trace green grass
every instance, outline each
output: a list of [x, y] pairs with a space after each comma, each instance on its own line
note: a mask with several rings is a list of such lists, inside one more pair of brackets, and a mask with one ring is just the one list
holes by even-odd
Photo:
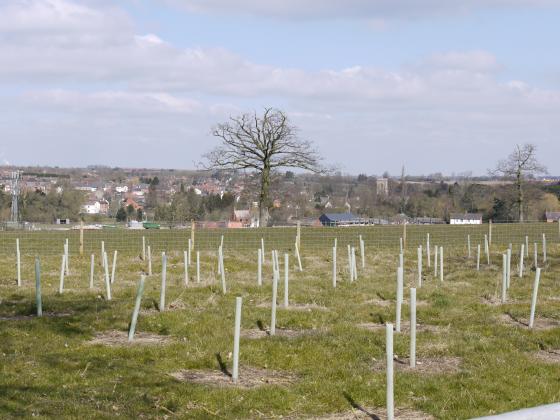
[[[397, 256], [394, 248], [367, 246], [367, 268], [359, 271], [358, 282], [348, 283], [345, 246], [357, 230], [321, 230], [323, 235], [339, 235], [339, 285], [334, 291], [331, 284], [330, 236], [322, 250], [304, 245], [312, 233], [305, 228], [302, 240], [304, 273], [295, 271], [295, 258], [291, 258], [290, 302], [323, 305], [329, 310], [295, 311], [278, 310], [277, 326], [295, 329], [320, 329], [318, 334], [289, 339], [277, 337], [241, 341], [240, 376], [245, 365], [297, 374], [298, 380], [291, 386], [266, 386], [254, 389], [220, 388], [180, 382], [168, 375], [181, 369], [219, 369], [217, 353], [232, 367], [227, 353], [232, 352], [235, 296], [243, 296], [242, 328], [255, 328], [259, 321], [268, 326], [271, 310], [257, 305], [271, 300], [271, 269], [268, 251], [264, 286], [256, 287], [255, 252], [235, 249], [232, 242], [226, 242], [227, 295], [221, 295], [215, 252], [203, 252], [202, 278], [214, 281], [207, 287], [182, 286], [182, 252], [170, 251], [167, 301], [182, 300], [186, 309], [140, 315], [136, 331], [170, 336], [172, 343], [161, 346], [110, 347], [86, 344], [97, 332], [128, 329], [138, 278], [145, 265], [134, 253], [120, 255], [112, 302], [105, 301], [100, 266], [96, 266], [96, 289], [88, 291], [89, 257], [72, 256], [64, 295], [57, 295], [60, 257], [47, 250], [41, 257], [44, 313], [71, 313], [67, 316], [0, 321], [0, 418], [28, 417], [47, 418], [111, 418], [117, 415], [128, 418], [248, 418], [290, 416], [294, 418], [350, 411], [350, 400], [370, 408], [385, 407], [385, 373], [372, 371], [373, 362], [384, 358], [385, 331], [372, 332], [356, 327], [360, 322], [394, 321], [394, 304], [383, 306], [363, 303], [381, 296], [392, 301], [395, 297]], [[507, 312], [528, 318], [534, 271], [520, 280], [513, 272], [509, 303], [502, 305], [484, 305], [482, 296], [494, 296], [501, 277], [501, 253], [504, 247], [494, 243], [492, 265], [476, 273], [474, 259], [467, 260], [462, 237], [455, 248], [445, 250], [445, 283], [440, 283], [426, 267], [423, 287], [418, 290], [418, 299], [427, 303], [418, 307], [418, 323], [442, 326], [442, 332], [418, 332], [417, 358], [454, 356], [463, 359], [460, 373], [431, 375], [397, 372], [395, 377], [396, 407], [416, 409], [444, 419], [465, 418], [560, 401], [560, 365], [545, 364], [532, 356], [541, 348], [560, 348], [560, 329], [532, 331], [499, 322], [499, 316]], [[34, 314], [34, 291], [33, 254], [23, 254], [23, 287], [16, 288], [14, 255], [0, 256], [0, 317]], [[552, 242], [555, 230], [549, 230], [548, 264], [542, 273], [537, 314], [560, 321], [560, 300], [549, 299], [560, 296], [559, 273], [560, 247]], [[159, 300], [160, 256], [154, 252], [154, 275], [147, 280], [142, 309], [153, 309]], [[415, 279], [417, 251], [410, 246], [406, 255], [405, 298]], [[395, 334], [395, 354], [408, 356], [409, 337]], [[504, 239], [513, 242], [516, 250], [524, 234], [519, 230]], [[52, 239], [45, 233], [39, 233], [35, 247], [45, 246]], [[446, 231], [431, 231], [434, 245]], [[376, 232], [363, 233], [367, 244]], [[160, 231], [157, 235], [169, 234], [171, 242], [177, 233]], [[392, 240], [398, 242], [399, 230], [395, 230]], [[251, 240], [255, 240], [264, 232], [254, 232]], [[108, 239], [107, 251], [113, 251], [113, 243]], [[408, 319], [408, 306], [403, 307], [404, 318]], [[279, 303], [284, 292], [279, 286]]]

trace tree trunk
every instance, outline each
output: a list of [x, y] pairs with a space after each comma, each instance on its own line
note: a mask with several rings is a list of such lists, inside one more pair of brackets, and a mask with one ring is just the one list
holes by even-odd
[[271, 168], [267, 165], [265, 165], [261, 173], [261, 189], [259, 199], [259, 226], [264, 227], [268, 226], [268, 210], [269, 198], [270, 178], [270, 174]]
[[518, 195], [518, 200], [517, 198], [518, 205], [519, 217], [519, 221], [522, 222], [524, 221], [523, 208], [523, 204], [524, 198], [523, 196], [521, 171], [519, 169], [516, 175], [516, 183]]

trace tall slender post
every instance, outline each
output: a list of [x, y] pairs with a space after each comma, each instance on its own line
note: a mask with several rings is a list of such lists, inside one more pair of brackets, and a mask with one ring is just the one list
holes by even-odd
[[135, 300], [135, 305], [133, 311], [131, 322], [128, 335], [128, 340], [130, 343], [133, 339], [137, 323], [138, 316], [140, 309], [141, 301], [144, 289], [145, 281], [145, 276], [141, 275], [139, 284]]
[[80, 240], [79, 250], [80, 256], [83, 256], [84, 248], [84, 225], [83, 221], [81, 221], [80, 226], [80, 231], [79, 242]]
[[410, 367], [413, 368], [416, 366], [416, 289], [411, 287], [410, 292]]
[[523, 278], [524, 266], [525, 246], [525, 245], [526, 244], [521, 244], [521, 247], [519, 261], [519, 278]]
[[152, 246], [148, 245], [148, 275], [151, 276], [152, 274], [152, 262], [151, 247]]
[[333, 268], [332, 266], [333, 273], [332, 282], [333, 288], [336, 288], [337, 280], [337, 248], [335, 247], [332, 248]]
[[184, 251], [184, 285], [187, 286], [189, 282], [189, 276], [188, 251]]
[[159, 311], [161, 312], [165, 310], [166, 288], [167, 266], [167, 257], [165, 252], [162, 252], [162, 262], [161, 283], [160, 298], [159, 307]]
[[402, 254], [404, 252], [403, 239], [401, 236], [399, 239], [399, 245], [400, 253]]
[[222, 270], [221, 263], [222, 263], [222, 259], [221, 256], [222, 250], [221, 245], [218, 249], [218, 266], [217, 268], [218, 274], [221, 274]]
[[242, 301], [242, 297], [236, 297], [235, 323], [234, 328], [234, 341], [233, 358], [232, 381], [235, 383], [237, 383], [239, 375], [239, 355], [240, 333], [241, 319]]
[[351, 249], [352, 265], [353, 281], [356, 280], [357, 280], [357, 273], [356, 258], [356, 254], [355, 249], [353, 246]]
[[407, 224], [406, 220], [403, 224], [403, 252], [405, 247], [406, 249], [407, 239]]
[[439, 249], [437, 245], [435, 245], [434, 248], [434, 277], [437, 277], [438, 273], [438, 253]]
[[111, 299], [111, 287], [110, 283], [108, 261], [107, 254], [106, 251], [103, 255], [104, 272], [104, 276], [106, 289], [106, 297], [109, 302]]
[[142, 261], [145, 261], [146, 259], [146, 245], [145, 236], [142, 236]]
[[225, 271], [224, 264], [222, 247], [220, 245], [220, 263], [221, 269], [220, 273], [221, 277], [222, 291], [224, 295], [225, 295], [227, 291], [226, 286]]
[[471, 257], [471, 241], [470, 234], [468, 234], [467, 237], [467, 241], [468, 255], [469, 260]]
[[534, 283], [533, 288], [531, 306], [530, 318], [529, 323], [529, 328], [533, 328], [537, 299], [539, 283], [540, 278], [541, 268], [537, 268], [536, 270]]
[[21, 288], [22, 283], [21, 276], [21, 258], [20, 249], [19, 238], [17, 238], [16, 241], [16, 266], [17, 282], [17, 286]]
[[347, 249], [348, 253], [348, 265], [349, 277], [351, 283], [353, 280], [353, 270], [351, 252], [351, 247], [348, 243]]
[[105, 261], [104, 257], [105, 251], [105, 242], [103, 241], [101, 241], [101, 263], [102, 267], [104, 267]]
[[190, 266], [192, 262], [192, 254], [193, 248], [192, 243], [192, 239], [189, 238], [188, 243], [188, 265]]
[[90, 280], [89, 287], [91, 290], [94, 286], [94, 266], [95, 258], [94, 254], [91, 254], [90, 261]]
[[196, 275], [197, 283], [199, 283], [201, 282], [200, 273], [200, 251], [197, 251], [196, 254]]
[[265, 251], [264, 238], [261, 238], [261, 254], [263, 266], [265, 263]]
[[525, 256], [528, 260], [529, 256], [529, 242], [527, 234], [525, 237]]
[[273, 270], [273, 279], [272, 298], [271, 313], [271, 317], [270, 334], [271, 336], [275, 335], [276, 325], [276, 313], [277, 299], [278, 277], [278, 272], [277, 270]]
[[118, 252], [116, 249], [114, 252], [112, 265], [111, 280], [111, 284], [113, 284], [115, 280], [116, 267], [117, 263], [117, 258]]
[[404, 254], [402, 251], [399, 255], [399, 267], [403, 267], [404, 269]]
[[66, 255], [64, 254], [62, 255], [61, 266], [60, 274], [59, 287], [59, 294], [62, 294], [63, 292], [64, 286], [65, 266]]
[[258, 286], [262, 286], [262, 249], [259, 248], [257, 251], [257, 255], [258, 259], [257, 264], [257, 282]]
[[431, 264], [431, 258], [430, 251], [431, 251], [430, 244], [430, 235], [431, 234], [427, 233], [426, 244], [426, 249], [427, 263], [427, 267], [430, 268]]
[[538, 251], [537, 242], [535, 242], [534, 245], [534, 267], [537, 268], [538, 264]]
[[492, 220], [489, 220], [489, 224], [488, 241], [490, 247], [492, 244]]
[[477, 257], [476, 270], [479, 271], [480, 271], [480, 261], [481, 247], [479, 243], [477, 246]]
[[296, 240], [298, 247], [298, 249], [301, 245], [301, 222], [299, 221], [297, 221], [297, 229]]
[[393, 369], [393, 326], [391, 323], [387, 323], [386, 326], [386, 402], [387, 420], [394, 420], [394, 399], [393, 388], [394, 384]]
[[544, 265], [547, 261], [547, 247], [546, 240], [546, 236], [543, 232], [542, 236], [542, 240], [543, 256], [543, 263]]
[[191, 243], [194, 250], [195, 244], [195, 227], [196, 229], [195, 221], [193, 220], [191, 220]]
[[303, 271], [302, 267], [302, 263], [300, 254], [299, 247], [296, 242], [295, 247], [296, 255], [298, 264], [298, 268], [301, 273]]
[[401, 332], [401, 315], [402, 311], [403, 291], [403, 267], [398, 267], [397, 272], [397, 292], [396, 301], [397, 299], [396, 306], [396, 315], [395, 326], [396, 332]]
[[489, 244], [487, 235], [485, 235], [484, 244], [486, 257], [487, 259], [487, 265], [490, 265], [490, 259]]
[[361, 235], [360, 236], [359, 240], [360, 244], [360, 249], [361, 261], [361, 265], [364, 270], [365, 266], [365, 245]]
[[68, 238], [66, 238], [65, 243], [65, 252], [66, 256], [65, 261], [65, 269], [66, 273], [64, 274], [68, 275], [69, 273], [69, 243]]
[[422, 245], [420, 245], [417, 249], [417, 259], [418, 279], [417, 281], [418, 287], [422, 287]]
[[508, 248], [506, 252], [507, 260], [506, 277], [507, 275], [507, 287], [509, 290], [511, 279], [511, 249]]
[[38, 317], [42, 317], [42, 305], [41, 282], [41, 278], [40, 259], [37, 257], [35, 260], [35, 283], [36, 305], [36, 313]]
[[285, 253], [284, 256], [284, 272], [285, 276], [284, 281], [284, 307], [288, 308], [289, 304], [289, 254]]
[[444, 263], [443, 248], [441, 245], [439, 249], [440, 265], [439, 271], [440, 277], [440, 281], [443, 282], [444, 280]]
[[503, 254], [502, 257], [503, 266], [502, 275], [502, 294], [501, 299], [502, 303], [505, 303], [507, 298], [507, 254]]

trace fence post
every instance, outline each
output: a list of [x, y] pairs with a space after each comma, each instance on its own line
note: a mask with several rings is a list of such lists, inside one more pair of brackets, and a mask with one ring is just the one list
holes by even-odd
[[489, 248], [492, 244], [492, 221], [490, 218], [489, 223], [489, 227], [488, 240]]
[[201, 279], [200, 278], [200, 251], [196, 251], [196, 269], [197, 279], [197, 283], [200, 283]]
[[333, 275], [332, 280], [333, 288], [336, 288], [337, 280], [337, 248], [335, 247], [332, 248], [333, 262], [333, 268], [332, 266], [333, 271]]
[[439, 252], [440, 260], [440, 281], [443, 282], [444, 280], [444, 263], [443, 250], [443, 246], [440, 246]]
[[511, 278], [511, 249], [508, 248], [506, 252], [507, 260], [507, 269], [506, 273], [507, 279], [507, 287], [509, 290]]
[[42, 305], [41, 282], [41, 278], [40, 259], [36, 256], [35, 263], [35, 283], [36, 305], [36, 313], [38, 317], [42, 317]]
[[270, 334], [271, 336], [275, 335], [276, 325], [276, 313], [277, 299], [278, 277], [278, 270], [274, 269], [273, 272], [273, 279], [272, 298], [271, 313], [271, 317]]
[[59, 294], [61, 294], [63, 293], [64, 285], [65, 265], [66, 255], [64, 254], [62, 255], [61, 266], [60, 274], [59, 289]]
[[188, 251], [184, 251], [184, 282], [185, 286], [187, 286], [189, 282], [189, 278], [188, 259]]
[[105, 251], [103, 255], [104, 267], [104, 274], [106, 290], [106, 297], [109, 302], [111, 299], [111, 290], [109, 274], [107, 253]]
[[543, 256], [543, 263], [544, 265], [547, 261], [547, 249], [546, 240], [546, 236], [543, 232], [542, 236], [542, 240]]
[[360, 242], [360, 249], [361, 259], [361, 263], [363, 270], [365, 267], [365, 245], [361, 235], [360, 236], [359, 240]]
[[403, 267], [398, 267], [397, 272], [397, 282], [396, 311], [396, 315], [395, 328], [396, 332], [401, 332], [401, 315], [402, 311], [403, 291]]
[[438, 253], [439, 249], [437, 245], [435, 245], [434, 248], [434, 277], [437, 277], [438, 273]]
[[413, 368], [416, 366], [416, 289], [411, 287], [410, 292], [410, 367]]
[[406, 220], [403, 224], [403, 248], [406, 248], [407, 242], [407, 224]]
[[284, 306], [287, 308], [289, 305], [289, 254], [285, 253], [284, 256], [284, 268], [285, 272], [284, 285]]
[[471, 241], [470, 234], [468, 234], [467, 237], [468, 254], [468, 256], [469, 260], [471, 257]]
[[521, 247], [519, 261], [519, 278], [521, 278], [523, 277], [524, 265], [525, 245], [521, 243]]
[[298, 264], [299, 271], [301, 272], [303, 271], [302, 267], [301, 256], [300, 257], [299, 247], [297, 243], [296, 242], [295, 247]]
[[105, 243], [102, 239], [101, 244], [101, 264], [104, 269], [105, 260], [104, 258], [105, 250]]
[[502, 276], [502, 298], [501, 296], [502, 303], [506, 303], [507, 293], [507, 254], [502, 254], [502, 261], [503, 265]]
[[133, 339], [137, 323], [138, 316], [140, 308], [142, 296], [144, 290], [145, 276], [141, 274], [139, 285], [137, 291], [134, 308], [128, 335], [128, 340], [130, 343]]
[[430, 268], [431, 264], [431, 259], [430, 250], [431, 252], [430, 245], [430, 235], [431, 234], [427, 233], [426, 247], [427, 259], [427, 267]]
[[258, 257], [257, 266], [257, 282], [258, 286], [262, 286], [262, 250], [259, 248], [257, 251], [257, 259]]
[[191, 240], [192, 246], [194, 249], [195, 245], [195, 221], [193, 220], [191, 220]]
[[65, 243], [65, 255], [66, 253], [65, 266], [66, 273], [68, 276], [69, 272], [69, 245], [68, 238], [66, 238]]
[[537, 242], [534, 242], [534, 267], [537, 268], [538, 264], [538, 253]]
[[234, 326], [234, 339], [233, 360], [232, 379], [234, 383], [237, 383], [239, 374], [239, 353], [240, 333], [241, 319], [242, 301], [242, 297], [236, 297], [235, 323]]
[[418, 274], [418, 287], [421, 287], [422, 285], [422, 245], [420, 245], [417, 250], [417, 254]]
[[117, 256], [118, 252], [116, 249], [114, 252], [113, 259], [111, 277], [111, 284], [113, 284], [115, 280], [116, 267], [117, 263]]
[[94, 254], [91, 254], [90, 261], [90, 280], [89, 287], [91, 290], [94, 286], [94, 260], [95, 262]]
[[480, 271], [480, 261], [481, 247], [479, 243], [477, 246], [477, 259], [476, 270], [479, 271]]
[[223, 256], [223, 249], [220, 245], [220, 263], [221, 269], [220, 273], [221, 275], [222, 291], [224, 295], [225, 295], [227, 291], [226, 287], [225, 270]]
[[80, 256], [83, 256], [84, 248], [84, 226], [83, 219], [80, 223], [80, 244], [79, 248]]
[[166, 287], [167, 267], [167, 257], [165, 252], [162, 252], [162, 264], [161, 281], [160, 300], [159, 307], [159, 311], [161, 312], [165, 310]]
[[20, 249], [19, 238], [17, 238], [16, 241], [16, 266], [17, 282], [17, 286], [21, 288], [22, 283], [21, 276], [21, 258]]
[[142, 261], [145, 261], [146, 257], [146, 247], [145, 236], [142, 236]]
[[148, 245], [148, 275], [151, 276], [152, 274], [152, 262], [151, 247], [152, 246]]
[[387, 323], [386, 326], [386, 402], [387, 420], [394, 420], [394, 397], [393, 390], [394, 384], [393, 379], [393, 326], [391, 323]]
[[529, 324], [529, 328], [533, 328], [535, 314], [537, 299], [538, 290], [541, 270], [540, 268], [537, 268], [536, 271], [532, 295], [531, 310]]

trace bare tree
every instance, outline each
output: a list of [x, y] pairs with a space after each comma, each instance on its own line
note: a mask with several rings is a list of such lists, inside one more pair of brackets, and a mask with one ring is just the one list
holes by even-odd
[[220, 138], [221, 144], [205, 156], [207, 162], [206, 167], [210, 169], [250, 169], [258, 172], [260, 177], [259, 214], [261, 226], [266, 226], [268, 219], [268, 210], [271, 204], [269, 194], [271, 179], [271, 172], [276, 169], [284, 167], [299, 168], [316, 172], [321, 172], [320, 157], [310, 141], [300, 139], [297, 135], [297, 129], [289, 121], [285, 113], [273, 108], [266, 108], [262, 116], [252, 113], [230, 118], [228, 122], [217, 125], [213, 131], [213, 136]]
[[524, 221], [524, 210], [525, 200], [523, 187], [526, 177], [538, 174], [542, 174], [547, 172], [546, 168], [537, 161], [536, 156], [536, 146], [532, 144], [526, 144], [522, 145], [516, 145], [515, 149], [506, 159], [499, 162], [495, 170], [491, 171], [491, 173], [514, 179], [517, 197], [516, 201], [518, 208], [519, 221]]

